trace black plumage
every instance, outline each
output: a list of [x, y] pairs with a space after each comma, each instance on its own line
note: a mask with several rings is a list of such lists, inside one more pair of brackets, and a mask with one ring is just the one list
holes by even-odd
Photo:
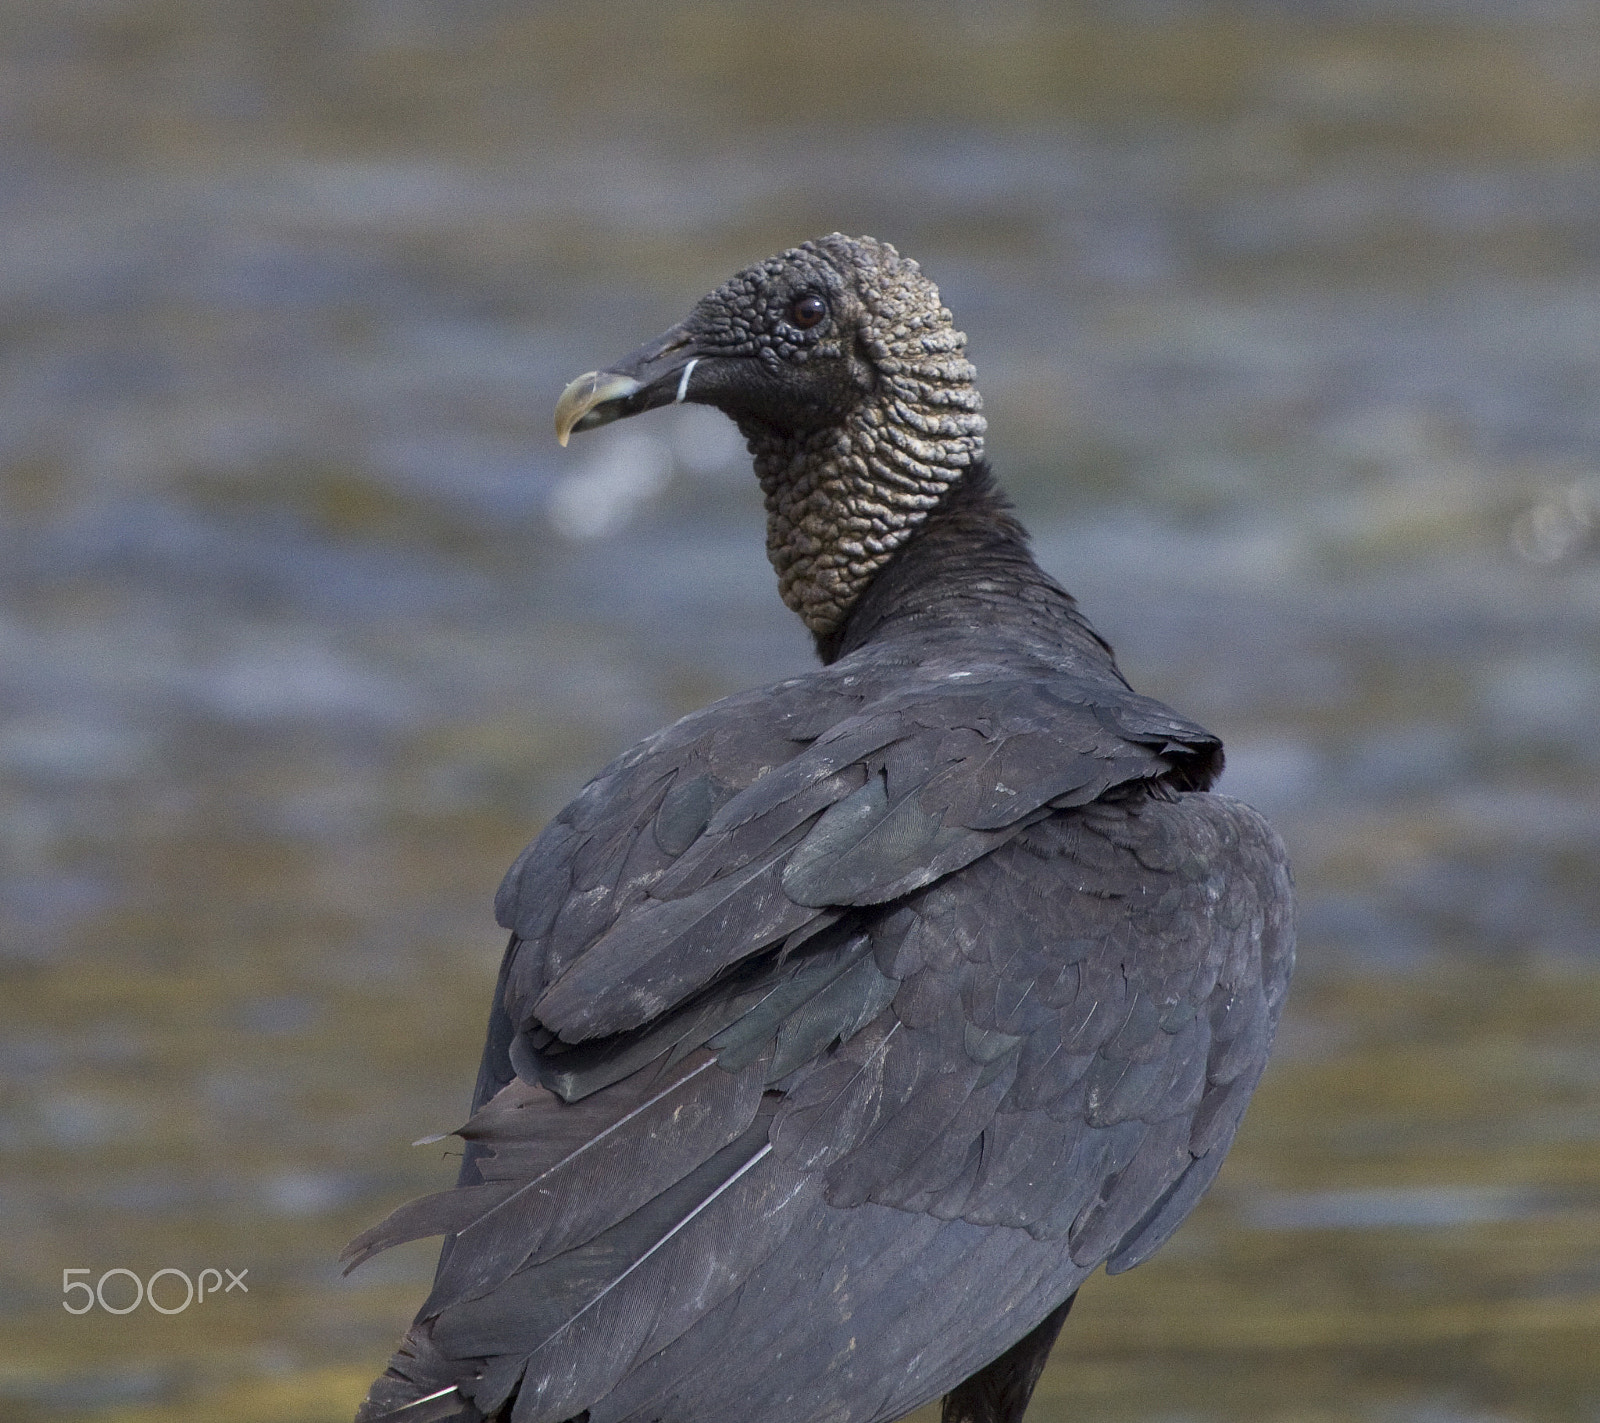
[[984, 462], [972, 371], [930, 283], [888, 247], [834, 236], [743, 272], [658, 343], [568, 389], [558, 419], [575, 429], [686, 397], [720, 405], [741, 423], [768, 497], [769, 547], [785, 597], [811, 627], [826, 665], [812, 674], [721, 701], [652, 736], [604, 770], [515, 862], [495, 903], [509, 940], [456, 1188], [406, 1205], [350, 1246], [352, 1265], [398, 1240], [445, 1234], [435, 1287], [359, 1418], [672, 1423], [745, 1416], [775, 1423], [882, 1423], [944, 1393], [947, 1423], [1010, 1423], [1019, 1416], [1080, 1282], [1102, 1262], [1111, 1273], [1140, 1263], [1174, 1231], [1215, 1176], [1267, 1057], [1292, 962], [1291, 899], [1282, 845], [1250, 808], [1207, 792], [1223, 765], [1220, 743], [1204, 729], [1131, 690], [1071, 598], [1037, 567]]

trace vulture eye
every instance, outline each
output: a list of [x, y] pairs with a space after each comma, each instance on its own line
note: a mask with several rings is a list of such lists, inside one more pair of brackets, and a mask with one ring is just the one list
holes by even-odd
[[808, 294], [797, 299], [791, 308], [790, 319], [793, 325], [804, 331], [816, 326], [827, 316], [828, 308], [822, 298], [814, 294]]

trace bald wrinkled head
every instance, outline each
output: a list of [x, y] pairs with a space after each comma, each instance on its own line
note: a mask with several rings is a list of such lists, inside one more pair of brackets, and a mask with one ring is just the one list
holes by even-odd
[[750, 448], [768, 510], [768, 550], [784, 599], [820, 638], [836, 630], [864, 588], [982, 451], [985, 424], [964, 337], [921, 269], [886, 243], [834, 233], [748, 267], [700, 300], [683, 323], [615, 366], [575, 380], [558, 405], [558, 429], [565, 433], [679, 400], [714, 405], [734, 417]]
[[736, 415], [757, 408], [778, 426], [800, 428], [818, 418], [843, 417], [854, 403], [868, 397], [945, 401], [952, 411], [969, 416], [978, 406], [972, 384], [974, 370], [962, 353], [966, 343], [931, 281], [887, 244], [835, 234], [790, 250], [742, 271], [700, 301], [684, 324], [707, 353], [756, 359], [761, 373], [735, 367], [693, 383], [690, 398], [721, 406]]

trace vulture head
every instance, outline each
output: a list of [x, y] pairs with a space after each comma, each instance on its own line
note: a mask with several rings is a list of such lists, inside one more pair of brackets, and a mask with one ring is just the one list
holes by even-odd
[[784, 599], [820, 640], [837, 631], [866, 585], [969, 468], [982, 458], [985, 423], [965, 342], [933, 283], [889, 244], [835, 233], [750, 266], [701, 299], [683, 322], [603, 370], [580, 375], [562, 394], [555, 413], [558, 438], [670, 404], [688, 401], [716, 406], [735, 420], [750, 449], [768, 510], [768, 552]]

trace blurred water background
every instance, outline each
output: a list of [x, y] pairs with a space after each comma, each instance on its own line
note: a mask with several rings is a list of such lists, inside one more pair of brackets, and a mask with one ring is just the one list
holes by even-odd
[[[810, 651], [764, 563], [759, 498], [733, 431], [706, 410], [670, 411], [555, 447], [550, 408], [563, 383], [676, 321], [700, 293], [746, 262], [833, 228], [890, 239], [925, 264], [968, 333], [989, 407], [992, 454], [1052, 568], [1114, 642], [1132, 682], [1211, 725], [1230, 746], [1226, 788], [1265, 808], [1290, 842], [1303, 898], [1302, 970], [1278, 1054], [1219, 1186], [1156, 1262], [1086, 1290], [1034, 1405], [1035, 1423], [1237, 1419], [1460, 1423], [1600, 1421], [1600, 289], [1600, 10], [1589, 0], [1354, 0], [776, 4], [775, 0], [7, 0], [0, 27], [0, 1419], [344, 1420], [427, 1287], [433, 1245], [407, 1246], [342, 1281], [333, 1260], [350, 1234], [454, 1172], [444, 1148], [405, 1145], [461, 1119], [501, 944], [489, 898], [511, 856], [595, 769], [638, 736], [720, 694], [808, 666]], [[61, 1271], [248, 1269], [247, 1286], [175, 1314], [64, 1314]]]

